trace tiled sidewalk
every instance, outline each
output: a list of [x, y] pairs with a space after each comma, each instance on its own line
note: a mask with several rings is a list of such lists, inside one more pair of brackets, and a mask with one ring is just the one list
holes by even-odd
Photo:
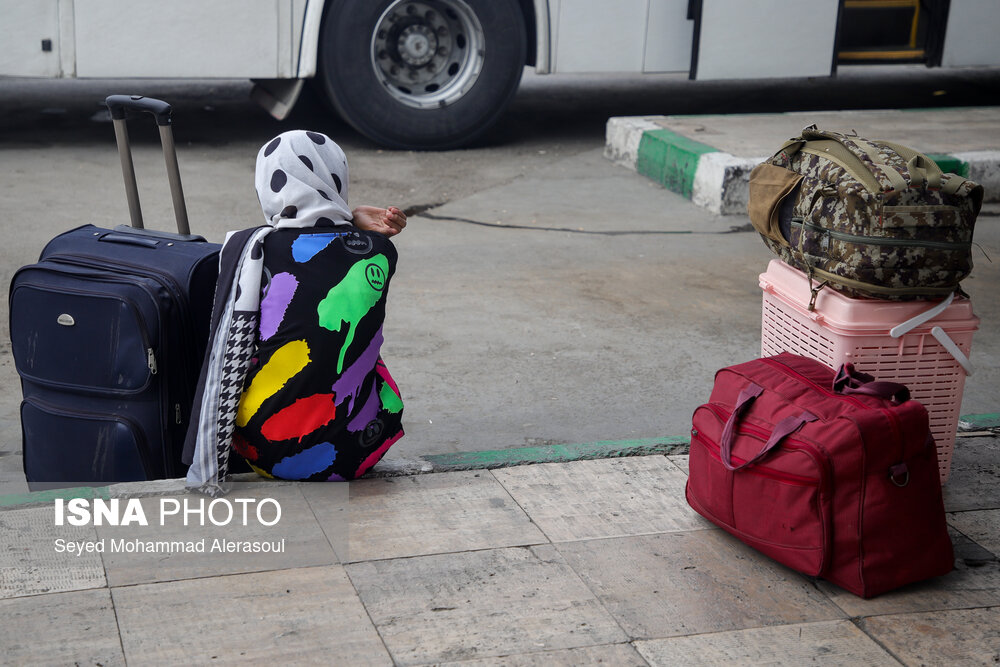
[[[0, 532], [14, 538], [0, 547], [0, 611], [4, 620], [2, 661], [11, 664], [301, 664], [643, 665], [712, 664], [991, 664], [1000, 659], [1000, 500], [1000, 437], [960, 438], [946, 495], [957, 561], [952, 574], [867, 601], [787, 569], [745, 547], [695, 514], [685, 503], [686, 457], [657, 455], [370, 479], [352, 483], [348, 495], [328, 491], [337, 485], [254, 484], [238, 494], [278, 499], [286, 552], [239, 557], [207, 554], [55, 554], [52, 506], [0, 510]], [[142, 528], [83, 527], [72, 539], [133, 539]], [[212, 534], [210, 528], [162, 529], [155, 540], [191, 540]], [[238, 539], [275, 539], [261, 531]]]

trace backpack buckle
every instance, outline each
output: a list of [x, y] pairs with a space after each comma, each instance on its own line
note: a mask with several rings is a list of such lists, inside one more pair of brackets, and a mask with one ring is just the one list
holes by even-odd
[[809, 265], [807, 273], [809, 282], [809, 286], [811, 297], [808, 306], [808, 311], [812, 313], [815, 309], [815, 303], [821, 289], [828, 284], [828, 281], [822, 281], [813, 288], [813, 267]]

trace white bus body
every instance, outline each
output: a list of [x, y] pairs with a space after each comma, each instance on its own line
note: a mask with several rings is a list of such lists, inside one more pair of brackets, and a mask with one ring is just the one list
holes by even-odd
[[[345, 119], [376, 142], [395, 147], [429, 148], [458, 146], [476, 137], [498, 118], [516, 89], [524, 64], [533, 65], [537, 73], [602, 72], [686, 72], [698, 79], [829, 76], [840, 62], [920, 62], [943, 66], [1000, 66], [1000, 41], [993, 35], [1000, 24], [1000, 3], [996, 0], [757, 0], [168, 0], [0, 0], [0, 25], [5, 39], [0, 55], [0, 76], [62, 78], [246, 78], [258, 81], [257, 97], [279, 118], [288, 111], [305, 79], [318, 78], [327, 96]], [[871, 49], [846, 42], [878, 41]]]

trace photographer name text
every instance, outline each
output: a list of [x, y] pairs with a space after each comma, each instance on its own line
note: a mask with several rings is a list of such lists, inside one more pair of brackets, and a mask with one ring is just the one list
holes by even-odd
[[69, 553], [78, 557], [90, 553], [170, 554], [177, 553], [285, 553], [285, 539], [270, 541], [246, 541], [215, 538], [211, 542], [206, 538], [188, 541], [178, 540], [105, 539], [78, 541], [57, 538], [53, 544], [55, 553]]

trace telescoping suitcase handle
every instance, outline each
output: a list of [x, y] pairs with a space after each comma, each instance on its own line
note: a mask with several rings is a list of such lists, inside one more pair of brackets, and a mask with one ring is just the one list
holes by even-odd
[[132, 228], [139, 229], [144, 228], [134, 168], [126, 123], [127, 118], [146, 113], [150, 114], [154, 117], [159, 130], [177, 226], [178, 234], [185, 237], [191, 236], [172, 131], [171, 121], [172, 107], [164, 101], [141, 96], [113, 95], [106, 98], [105, 102], [109, 109], [115, 130], [117, 144], [120, 156]]

